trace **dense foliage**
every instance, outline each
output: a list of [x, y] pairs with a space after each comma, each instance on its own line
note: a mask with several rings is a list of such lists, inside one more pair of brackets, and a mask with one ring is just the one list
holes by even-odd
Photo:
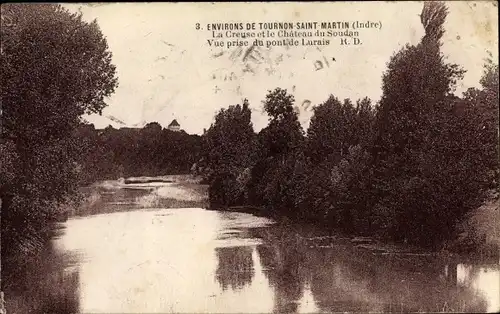
[[230, 205], [236, 205], [245, 203], [248, 198], [244, 188], [245, 184], [249, 177], [249, 170], [253, 165], [256, 155], [256, 139], [250, 119], [251, 113], [247, 100], [241, 105], [230, 106], [228, 109], [221, 109], [215, 117], [215, 122], [204, 135], [203, 148], [203, 157], [199, 166], [207, 168], [203, 171], [206, 173], [210, 184], [210, 192], [212, 196], [219, 195], [211, 198], [216, 204]]
[[2, 201], [2, 251], [17, 247], [16, 243], [26, 238], [36, 238], [37, 231], [57, 215], [59, 204], [66, 203], [74, 194], [80, 180], [76, 167], [79, 144], [73, 135], [81, 121], [79, 117], [86, 113], [99, 113], [105, 106], [105, 98], [113, 93], [117, 85], [115, 68], [111, 61], [111, 53], [96, 21], [89, 23], [82, 20], [81, 14], [73, 14], [58, 5], [40, 4], [23, 5], [19, 4], [7, 4], [1, 6], [1, 99], [2, 103], [0, 153], [2, 164], [0, 172], [0, 197]]
[[[263, 105], [269, 117], [269, 125], [253, 137], [250, 123], [250, 111], [246, 111], [244, 129], [239, 117], [240, 113], [232, 107], [222, 111], [204, 137], [210, 145], [209, 155], [219, 152], [218, 158], [206, 157], [207, 165], [212, 171], [210, 177], [210, 198], [217, 206], [255, 205], [276, 216], [284, 216], [302, 221], [308, 220], [342, 232], [377, 236], [396, 241], [409, 242], [428, 247], [438, 247], [455, 234], [457, 225], [474, 209], [482, 204], [491, 188], [497, 186], [498, 168], [498, 66], [488, 60], [480, 89], [470, 89], [461, 97], [454, 96], [454, 88], [465, 72], [457, 65], [447, 63], [440, 50], [447, 10], [443, 2], [424, 3], [421, 19], [425, 34], [417, 46], [407, 45], [390, 58], [382, 82], [383, 94], [379, 103], [374, 106], [368, 98], [353, 102], [348, 99], [341, 101], [333, 95], [322, 104], [317, 105], [305, 136], [293, 109], [294, 96], [279, 88], [269, 92]], [[234, 195], [236, 178], [243, 168], [251, 176], [238, 186]], [[233, 167], [235, 158], [243, 158], [246, 162], [240, 167]], [[248, 198], [236, 200], [240, 194], [245, 194]], [[240, 153], [224, 153], [229, 148]], [[242, 146], [241, 138], [247, 139]], [[257, 156], [251, 161], [248, 156]]]
[[188, 134], [183, 131], [176, 132], [162, 127], [157, 122], [152, 122], [141, 128], [125, 128], [115, 129], [109, 126], [103, 130], [96, 130], [93, 125], [83, 125], [77, 129], [76, 136], [80, 144], [79, 172], [83, 183], [92, 183], [97, 180], [108, 179], [116, 179], [121, 177], [140, 176], [148, 176], [189, 173], [194, 163], [199, 159], [201, 147], [201, 136]]

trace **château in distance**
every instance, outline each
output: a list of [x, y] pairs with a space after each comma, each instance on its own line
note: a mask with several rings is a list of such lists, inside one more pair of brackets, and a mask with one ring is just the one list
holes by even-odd
[[168, 128], [169, 130], [177, 132], [180, 131], [180, 125], [175, 118], [168, 126]]

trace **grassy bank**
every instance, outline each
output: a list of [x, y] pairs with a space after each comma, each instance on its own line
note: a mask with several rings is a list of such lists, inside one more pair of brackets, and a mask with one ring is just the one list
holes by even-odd
[[147, 177], [138, 177], [115, 180], [97, 182], [91, 186], [82, 188], [82, 193], [85, 195], [83, 203], [79, 206], [72, 209], [71, 216], [83, 216], [140, 209], [157, 208], [174, 208], [207, 207], [207, 186], [199, 183], [201, 179], [188, 175], [173, 175], [171, 176]]

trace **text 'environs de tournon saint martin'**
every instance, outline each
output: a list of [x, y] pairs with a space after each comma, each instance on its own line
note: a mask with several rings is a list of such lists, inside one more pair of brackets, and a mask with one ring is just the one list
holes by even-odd
[[196, 30], [208, 32], [207, 44], [211, 47], [228, 48], [251, 46], [260, 46], [268, 48], [276, 46], [325, 46], [330, 44], [335, 41], [342, 46], [359, 45], [363, 44], [362, 37], [365, 33], [371, 30], [382, 30], [382, 22], [366, 20], [365, 21], [355, 20], [353, 21], [319, 21], [297, 22], [237, 22], [209, 23], [205, 24], [197, 23], [195, 25]]

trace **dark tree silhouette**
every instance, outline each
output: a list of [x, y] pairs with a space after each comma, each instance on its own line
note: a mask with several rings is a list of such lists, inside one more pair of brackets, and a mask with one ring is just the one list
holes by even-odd
[[417, 46], [407, 46], [393, 56], [383, 77], [383, 92], [377, 119], [377, 132], [374, 149], [375, 189], [378, 200], [375, 219], [385, 234], [397, 240], [411, 240], [425, 246], [435, 246], [451, 235], [458, 219], [462, 219], [467, 211], [478, 205], [481, 199], [481, 183], [484, 179], [484, 171], [476, 157], [475, 143], [477, 134], [467, 115], [456, 115], [454, 108], [459, 100], [452, 94], [455, 85], [464, 72], [457, 65], [446, 63], [440, 49], [440, 40], [444, 32], [443, 24], [448, 13], [444, 3], [434, 2], [425, 2], [421, 17], [426, 34]]
[[458, 65], [447, 63], [440, 50], [445, 21], [448, 13], [446, 6], [440, 2], [425, 2], [420, 18], [425, 34], [418, 45], [407, 45], [391, 57], [382, 78], [382, 98], [375, 107], [367, 97], [354, 103], [347, 99], [342, 102], [333, 96], [315, 107], [309, 128], [305, 137], [294, 110], [294, 97], [281, 88], [269, 91], [263, 103], [270, 122], [257, 136], [255, 161], [248, 164], [249, 180], [242, 186], [235, 183], [237, 173], [224, 170], [234, 168], [232, 155], [226, 147], [238, 147], [230, 138], [231, 130], [221, 131], [215, 136], [209, 130], [204, 136], [223, 149], [212, 152], [213, 157], [206, 160], [208, 168], [220, 170], [213, 172], [211, 193], [230, 205], [244, 192], [249, 197], [245, 204], [258, 206], [262, 212], [277, 217], [284, 217], [303, 222], [308, 221], [347, 233], [361, 234], [437, 248], [458, 234], [457, 227], [470, 211], [481, 205], [489, 191], [497, 185], [498, 167], [498, 65], [488, 62], [481, 89], [471, 89], [461, 98], [454, 95], [456, 84], [465, 73]]
[[[75, 141], [73, 135], [80, 122], [80, 116], [85, 113], [99, 113], [106, 106], [105, 97], [111, 95], [117, 85], [114, 67], [111, 62], [111, 53], [96, 21], [89, 23], [83, 21], [81, 14], [72, 14], [59, 5], [45, 4], [2, 4], [1, 39], [1, 73], [2, 128], [1, 132], [2, 150], [6, 150], [9, 158], [16, 158], [13, 169], [7, 170], [7, 177], [14, 177], [0, 185], [0, 195], [2, 202], [2, 240], [15, 242], [20, 239], [28, 237], [56, 215], [57, 203], [64, 202], [75, 192], [78, 182], [78, 170], [75, 164], [78, 159], [79, 143]], [[2, 242], [2, 250], [17, 247]]]
[[204, 162], [210, 169], [209, 181], [210, 185], [209, 192], [211, 201], [213, 205], [231, 205], [240, 204], [246, 198], [245, 193], [249, 168], [253, 166], [256, 149], [255, 143], [256, 139], [251, 120], [251, 113], [248, 102], [245, 100], [242, 106], [240, 105], [231, 106], [227, 109], [221, 109], [215, 118], [215, 121], [207, 131], [204, 136]]

